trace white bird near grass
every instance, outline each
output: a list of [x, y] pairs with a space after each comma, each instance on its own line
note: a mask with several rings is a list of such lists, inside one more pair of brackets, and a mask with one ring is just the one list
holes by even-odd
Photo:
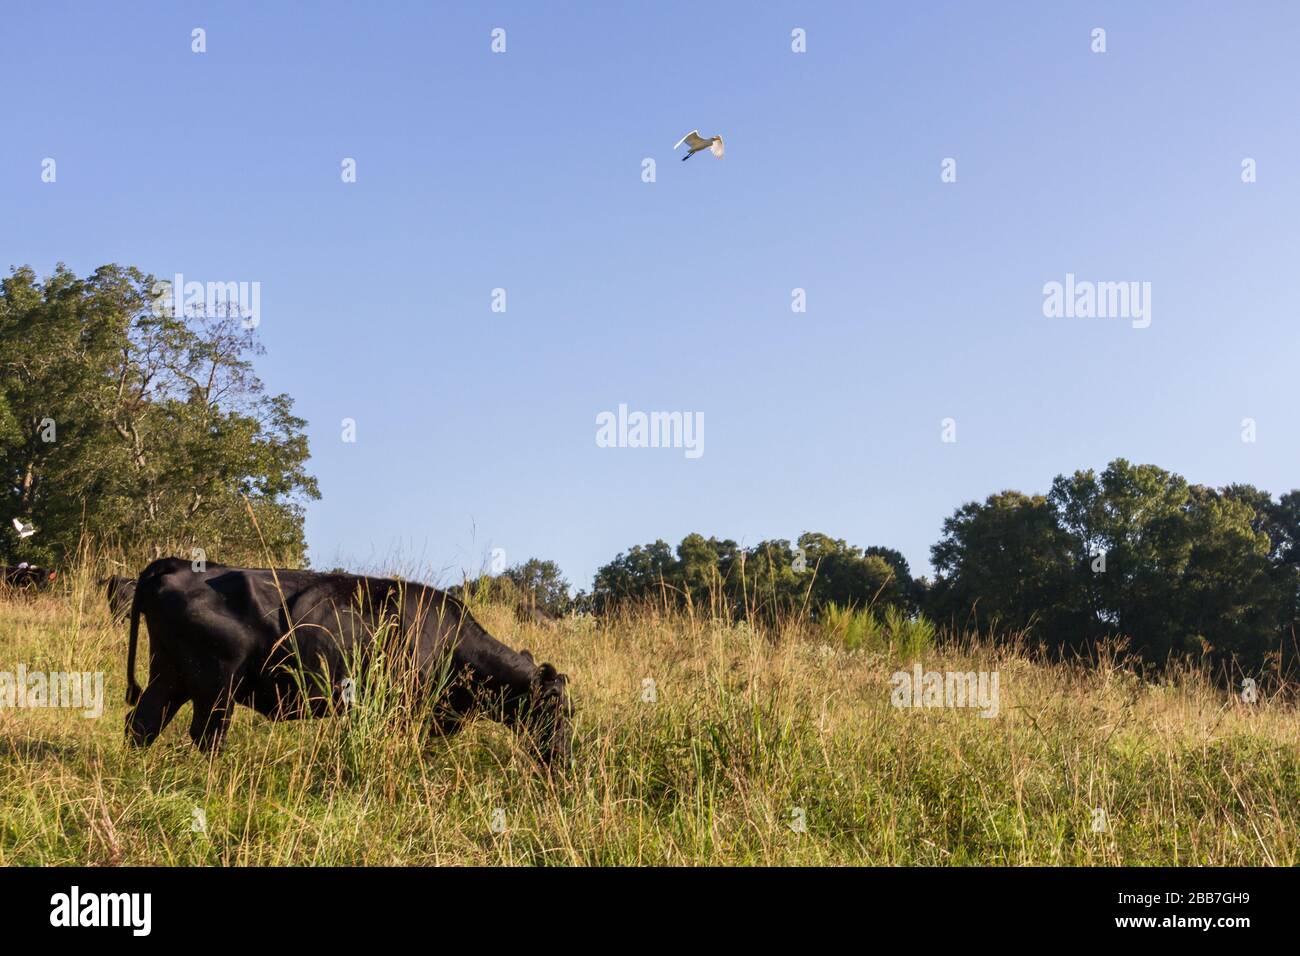
[[689, 147], [688, 153], [684, 156], [682, 161], [688, 159], [696, 153], [707, 149], [712, 152], [715, 157], [722, 158], [724, 154], [724, 144], [721, 136], [715, 136], [708, 138], [700, 136], [698, 130], [693, 130], [682, 138], [674, 147], [675, 150], [685, 142]]
[[30, 524], [24, 524], [19, 518], [13, 518], [13, 524], [18, 533], [20, 540], [30, 537], [35, 534], [35, 528]]

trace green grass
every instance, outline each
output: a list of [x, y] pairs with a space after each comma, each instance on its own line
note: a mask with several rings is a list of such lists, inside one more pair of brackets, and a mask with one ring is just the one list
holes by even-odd
[[[948, 648], [924, 621], [858, 619], [850, 641], [824, 621], [772, 636], [739, 627], [652, 612], [597, 626], [586, 620], [547, 630], [516, 624], [508, 608], [485, 607], [479, 613], [488, 630], [568, 672], [577, 709], [574, 770], [564, 779], [540, 774], [504, 727], [479, 721], [458, 738], [426, 740], [397, 702], [376, 698], [345, 718], [274, 725], [241, 708], [223, 752], [211, 761], [188, 743], [188, 706], [149, 751], [128, 751], [122, 741], [126, 626], [110, 624], [102, 599], [85, 573], [71, 575], [71, 592], [0, 601], [0, 669], [103, 670], [108, 706], [99, 720], [64, 711], [0, 710], [0, 864], [340, 865], [345, 864], [1280, 864], [1300, 863], [1300, 721], [1291, 704], [1275, 699], [1246, 705], [1189, 671], [1152, 685], [1105, 657], [1095, 668], [1043, 664], [1021, 650], [970, 643]], [[928, 670], [995, 670], [1000, 674], [1001, 716], [986, 720], [970, 709], [900, 710], [890, 706], [890, 675], [916, 658]], [[653, 677], [657, 701], [642, 701], [644, 679]], [[1104, 809], [1109, 826], [1094, 833], [1094, 809]], [[206, 815], [206, 833], [193, 830], [196, 809]], [[504, 810], [504, 833], [492, 829], [496, 809]], [[799, 807], [807, 832], [790, 828]]]
[[859, 650], [881, 651], [901, 659], [912, 659], [928, 653], [935, 645], [937, 634], [935, 627], [924, 615], [910, 617], [893, 605], [887, 606], [881, 619], [871, 609], [841, 608], [832, 602], [821, 613], [818, 624], [819, 637], [830, 644], [850, 651]]

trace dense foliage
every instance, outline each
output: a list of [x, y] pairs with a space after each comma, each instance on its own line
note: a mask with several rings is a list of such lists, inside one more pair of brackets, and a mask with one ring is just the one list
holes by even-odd
[[590, 600], [596, 611], [631, 602], [695, 607], [753, 617], [806, 609], [815, 615], [829, 606], [924, 614], [942, 624], [994, 633], [1024, 632], [1056, 651], [1089, 649], [1108, 637], [1127, 636], [1133, 648], [1157, 664], [1172, 655], [1203, 655], [1255, 669], [1295, 656], [1295, 625], [1300, 616], [1300, 490], [1277, 499], [1248, 485], [1208, 488], [1151, 465], [1133, 465], [1121, 458], [1099, 473], [1089, 470], [1057, 478], [1046, 496], [1004, 491], [962, 506], [944, 522], [941, 540], [931, 548], [936, 580], [913, 579], [902, 555], [884, 547], [858, 548], [818, 532], [741, 549], [735, 542], [690, 534], [674, 549], [662, 541], [632, 548], [598, 570]]
[[533, 559], [517, 564], [494, 576], [486, 574], [451, 588], [451, 593], [472, 601], [487, 601], [510, 605], [525, 609], [536, 609], [550, 616], [560, 616], [571, 610], [570, 586], [555, 561]]
[[1048, 495], [1030, 496], [1009, 490], [963, 506], [945, 521], [941, 539], [931, 550], [937, 577], [926, 606], [940, 620], [974, 620], [1013, 629], [1027, 628], [1049, 646], [1084, 648], [1109, 635], [1125, 635], [1149, 659], [1160, 662], [1172, 654], [1206, 654], [1255, 668], [1278, 656], [1294, 657], [1294, 633], [1300, 602], [1300, 491], [1291, 491], [1275, 501], [1269, 494], [1244, 484], [1210, 489], [1152, 465], [1134, 465], [1119, 458], [1099, 474], [1091, 469], [1056, 478]]
[[769, 617], [787, 610], [807, 607], [815, 609], [833, 603], [843, 606], [895, 606], [916, 610], [922, 586], [912, 579], [907, 561], [896, 550], [880, 547], [859, 548], [820, 533], [807, 532], [794, 543], [784, 539], [767, 540], [746, 549], [734, 542], [690, 533], [674, 550], [662, 540], [643, 546], [634, 546], [597, 571], [590, 600], [594, 610], [600, 612], [622, 603], [653, 601], [673, 606], [684, 605], [714, 613], [725, 611], [733, 615]]
[[[304, 558], [302, 501], [318, 496], [315, 479], [306, 473], [307, 441], [288, 395], [267, 395], [249, 360], [260, 351], [251, 328], [232, 315], [175, 315], [155, 301], [153, 278], [112, 264], [82, 279], [61, 266], [43, 282], [28, 268], [16, 269], [0, 283], [0, 552], [9, 561], [60, 562], [76, 549], [83, 537], [148, 556], [200, 547], [212, 560], [268, 553], [290, 561]], [[34, 527], [37, 533], [20, 539], [13, 519]]]

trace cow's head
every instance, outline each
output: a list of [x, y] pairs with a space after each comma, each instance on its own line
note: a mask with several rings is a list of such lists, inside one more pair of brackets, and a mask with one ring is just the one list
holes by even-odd
[[548, 765], [566, 765], [570, 759], [572, 746], [572, 706], [567, 693], [567, 675], [558, 673], [553, 665], [544, 662], [536, 670], [531, 680], [529, 704], [523, 717], [527, 732], [541, 760]]

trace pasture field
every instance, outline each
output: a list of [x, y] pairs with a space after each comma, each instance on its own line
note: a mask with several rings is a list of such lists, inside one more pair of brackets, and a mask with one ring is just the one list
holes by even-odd
[[[0, 708], [0, 863], [8, 865], [640, 865], [910, 865], [1294, 865], [1300, 862], [1300, 720], [1288, 692], [1245, 703], [1191, 669], [1151, 682], [1107, 656], [1089, 667], [1046, 663], [1023, 648], [944, 642], [901, 650], [887, 635], [852, 647], [805, 623], [770, 636], [736, 625], [650, 611], [605, 623], [573, 618], [552, 629], [516, 623], [509, 607], [480, 606], [475, 613], [494, 635], [568, 672], [576, 708], [575, 766], [564, 777], [541, 774], [503, 726], [479, 720], [458, 738], [428, 740], [390, 704], [365, 698], [344, 718], [274, 725], [241, 707], [223, 752], [211, 760], [189, 745], [188, 705], [151, 749], [131, 752], [122, 742], [127, 626], [113, 623], [90, 572], [73, 572], [56, 593], [0, 599], [0, 671], [104, 671], [105, 709], [98, 719], [68, 710]], [[916, 659], [928, 670], [997, 672], [1000, 698], [998, 717], [958, 708], [907, 709], [891, 706], [891, 675]]]

